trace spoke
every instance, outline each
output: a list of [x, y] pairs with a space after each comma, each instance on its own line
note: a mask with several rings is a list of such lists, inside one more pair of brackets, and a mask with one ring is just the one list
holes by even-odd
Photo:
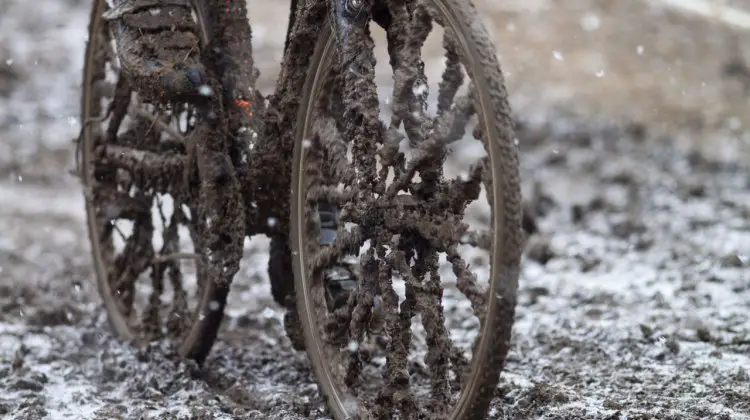
[[[381, 405], [381, 413], [387, 413], [394, 404], [401, 405], [405, 412], [412, 411], [415, 406], [414, 400], [409, 388], [409, 375], [407, 367], [410, 332], [411, 316], [407, 318], [399, 314], [399, 298], [392, 285], [391, 264], [381, 262], [378, 272], [378, 287], [381, 292], [386, 334], [391, 338], [387, 345], [386, 368], [385, 376], [386, 385], [379, 395], [378, 399]], [[385, 260], [385, 248], [381, 246], [377, 253], [381, 260]]]
[[151, 279], [153, 290], [149, 296], [147, 305], [142, 316], [142, 325], [145, 336], [151, 339], [156, 338], [162, 335], [160, 314], [161, 306], [161, 296], [164, 292], [164, 273], [167, 268], [165, 264], [151, 265]]
[[375, 59], [374, 54], [374, 43], [366, 27], [349, 31], [344, 42], [340, 43], [339, 65], [344, 87], [342, 94], [342, 102], [344, 106], [342, 118], [345, 122], [344, 133], [344, 138], [352, 144], [352, 152], [357, 171], [358, 201], [365, 201], [371, 196], [371, 192], [377, 181], [377, 173], [376, 162], [377, 144], [383, 144], [383, 125], [379, 118], [380, 113], [374, 74]]
[[483, 171], [488, 163], [484, 158], [480, 163], [472, 166], [466, 175], [460, 175], [459, 178], [451, 180], [442, 187], [443, 191], [442, 196], [447, 203], [446, 204], [453, 214], [459, 215], [463, 215], [467, 205], [472, 202], [478, 199], [481, 193]]
[[352, 188], [339, 189], [338, 187], [328, 186], [316, 186], [310, 188], [307, 195], [307, 200], [311, 202], [317, 202], [322, 201], [331, 204], [331, 205], [342, 206], [351, 201], [355, 194]]
[[336, 241], [329, 246], [324, 247], [312, 258], [311, 271], [317, 271], [321, 269], [330, 267], [340, 259], [343, 255], [348, 254], [359, 255], [359, 249], [364, 243], [366, 239], [359, 228], [355, 227], [350, 231], [345, 230], [342, 226], [338, 228]]
[[418, 7], [411, 14], [405, 2], [390, 1], [389, 7], [392, 17], [392, 22], [387, 32], [389, 54], [391, 58], [394, 76], [393, 107], [394, 118], [390, 125], [397, 127], [403, 122], [409, 140], [412, 145], [420, 144], [426, 137], [426, 133], [430, 130], [429, 122], [425, 117], [428, 89], [424, 72], [424, 64], [421, 59], [421, 49], [432, 28], [431, 18], [422, 7]]
[[456, 376], [454, 385], [455, 389], [460, 389], [463, 384], [465, 377], [469, 372], [470, 366], [470, 362], [462, 350], [458, 348], [454, 342], [450, 339], [450, 358], [452, 369]]
[[179, 258], [163, 258], [169, 256], [182, 255], [178, 252], [180, 239], [178, 229], [181, 218], [179, 213], [183, 212], [178, 204], [173, 212], [167, 229], [165, 216], [161, 215], [165, 229], [163, 233], [163, 246], [158, 255], [154, 260], [162, 260], [154, 264], [153, 270], [162, 273], [168, 271], [169, 280], [173, 290], [173, 294], [171, 309], [166, 325], [169, 332], [178, 334], [182, 332], [183, 328], [187, 326], [188, 317], [187, 294], [183, 287], [182, 276], [179, 263]]
[[114, 221], [118, 219], [123, 219], [134, 220], [150, 211], [150, 203], [142, 197], [133, 197], [126, 193], [113, 190], [106, 190], [101, 192], [98, 198], [102, 204], [97, 207], [97, 217], [101, 217], [108, 221]]
[[140, 274], [146, 271], [150, 265], [154, 253], [151, 242], [153, 233], [153, 228], [150, 217], [142, 217], [135, 221], [133, 228], [133, 233], [127, 240], [124, 248], [114, 261], [113, 270], [110, 278], [112, 282], [111, 285], [113, 292], [120, 296], [127, 315], [131, 313], [134, 299], [135, 283]]
[[446, 60], [446, 69], [444, 70], [440, 84], [437, 102], [438, 106], [438, 115], [441, 115], [450, 109], [456, 94], [464, 79], [464, 74], [459, 59], [460, 59], [456, 47], [456, 41], [451, 31], [445, 30], [443, 38], [443, 45], [446, 52], [445, 56]]
[[456, 246], [452, 246], [448, 249], [447, 256], [447, 260], [452, 264], [453, 272], [456, 276], [457, 280], [457, 287], [461, 293], [465, 295], [471, 303], [474, 314], [483, 324], [484, 316], [486, 309], [486, 291], [482, 290], [476, 281], [476, 275], [470, 270], [468, 265], [461, 256], [457, 252]]
[[98, 97], [114, 97], [116, 90], [116, 85], [110, 81], [102, 80], [98, 80], [93, 83], [93, 96]]
[[432, 393], [434, 401], [437, 405], [434, 410], [438, 413], [443, 413], [447, 407], [443, 404], [448, 401], [450, 392], [448, 379], [449, 359], [449, 347], [448, 334], [445, 324], [442, 302], [443, 289], [438, 272], [438, 256], [436, 252], [431, 252], [423, 258], [425, 264], [429, 269], [428, 281], [424, 282], [422, 287], [417, 294], [418, 309], [422, 316], [422, 324], [427, 336], [426, 341], [428, 350], [425, 362], [429, 366], [432, 379]]
[[102, 57], [105, 57], [105, 61], [109, 63], [115, 73], [120, 74], [120, 68], [118, 64], [118, 59], [113, 45], [110, 41], [106, 33], [107, 29], [105, 24], [102, 29], [103, 34], [101, 35], [105, 38], [104, 42], [99, 42], [99, 45], [101, 45], [101, 50], [99, 51]]
[[[332, 172], [330, 177], [346, 185], [353, 185], [356, 175], [353, 167], [347, 158], [348, 151], [348, 147], [343, 139], [334, 119], [330, 117], [320, 115], [314, 122], [314, 131], [317, 135], [326, 157], [328, 166]], [[309, 148], [316, 145], [310, 144]]]
[[128, 171], [143, 189], [150, 187], [156, 188], [159, 192], [168, 193], [174, 192], [176, 186], [182, 182], [186, 159], [185, 157], [173, 154], [171, 156], [120, 146], [108, 145], [100, 149], [99, 155], [104, 157], [107, 161], [116, 167]]
[[349, 357], [345, 382], [349, 388], [353, 388], [358, 381], [362, 365], [362, 361], [359, 347], [359, 343], [363, 340], [365, 329], [365, 321], [372, 312], [372, 308], [374, 303], [374, 293], [372, 293], [373, 286], [378, 283], [378, 279], [382, 265], [379, 261], [375, 259], [375, 249], [371, 247], [361, 259], [362, 273], [358, 289], [357, 298], [357, 303], [353, 310], [349, 330], [350, 339], [353, 344], [353, 350]]
[[424, 179], [425, 172], [421, 172], [427, 164], [433, 163], [436, 159], [441, 162], [440, 156], [444, 154], [442, 146], [433, 139], [429, 139], [421, 144], [415, 149], [413, 158], [407, 163], [404, 171], [396, 178], [392, 184], [386, 188], [386, 198], [392, 198], [401, 191], [405, 190], [410, 182], [415, 176], [416, 172], [420, 171]]
[[453, 142], [460, 140], [466, 133], [466, 127], [469, 121], [475, 112], [473, 103], [474, 91], [473, 83], [470, 87], [469, 94], [459, 97], [452, 108], [450, 108], [434, 119], [434, 131], [432, 136], [441, 146], [445, 146]]
[[405, 252], [400, 250], [392, 254], [392, 263], [399, 272], [405, 283], [405, 300], [401, 303], [400, 310], [400, 322], [401, 334], [398, 338], [401, 342], [403, 348], [408, 349], [411, 344], [411, 321], [417, 312], [417, 296], [416, 289], [422, 286], [409, 265]]
[[129, 86], [125, 80], [121, 78], [117, 82], [115, 88], [115, 92], [110, 103], [111, 110], [109, 110], [110, 118], [106, 131], [106, 136], [101, 140], [111, 141], [115, 140], [117, 137], [119, 129], [127, 113], [131, 98], [131, 91]]

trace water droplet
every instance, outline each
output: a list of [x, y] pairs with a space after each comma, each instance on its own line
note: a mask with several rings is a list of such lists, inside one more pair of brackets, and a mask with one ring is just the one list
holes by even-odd
[[302, 142], [302, 146], [305, 150], [306, 149], [310, 148], [312, 144], [310, 140], [308, 139], [304, 139]]
[[606, 72], [602, 69], [600, 69], [595, 72], [596, 77], [600, 78], [604, 77], [605, 73]]
[[218, 301], [213, 300], [209, 302], [209, 309], [212, 311], [217, 311], [220, 309], [220, 305]]
[[637, 54], [639, 55], [643, 55], [644, 51], [644, 46], [642, 45], [638, 45], [636, 49]]
[[347, 349], [348, 347], [349, 352], [354, 353], [358, 351], [359, 345], [357, 341], [353, 340], [351, 340], [348, 344]]
[[275, 226], [277, 222], [276, 218], [272, 217], [269, 217], [267, 221], [267, 225], [270, 227], [274, 227]]
[[590, 13], [586, 13], [581, 19], [580, 24], [583, 30], [590, 32], [598, 29], [601, 23], [599, 18], [596, 14]]
[[561, 61], [565, 60], [563, 54], [559, 51], [553, 51], [553, 56], [556, 60]]
[[207, 85], [203, 84], [205, 85], [201, 85], [198, 89], [200, 95], [207, 96], [207, 97], [212, 95], [213, 91], [211, 87]]
[[14, 62], [14, 59], [10, 58], [5, 60], [5, 64], [8, 66], [12, 66]]

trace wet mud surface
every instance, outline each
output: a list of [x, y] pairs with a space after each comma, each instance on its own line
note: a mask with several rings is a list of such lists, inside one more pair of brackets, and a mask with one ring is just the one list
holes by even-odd
[[[717, 71], [692, 65], [733, 59], [719, 49], [697, 47], [692, 56], [677, 53], [685, 62], [674, 83], [655, 83], [664, 90], [636, 89], [636, 83], [609, 75], [640, 73], [642, 80], [666, 80], [658, 65], [674, 57], [667, 52], [630, 71], [612, 63], [604, 77], [582, 77], [588, 61], [572, 59], [576, 52], [628, 59], [632, 51], [602, 35], [601, 43], [562, 35], [594, 26], [590, 13], [599, 17], [601, 31], [648, 34], [627, 25], [643, 12], [642, 25], [669, 14], [660, 39], [679, 39], [685, 29], [724, 41], [735, 36], [714, 25], [647, 8], [603, 9], [594, 4], [572, 8], [570, 1], [539, 1], [517, 9], [485, 6], [508, 76], [511, 101], [517, 110], [525, 195], [541, 232], [530, 239], [525, 255], [514, 336], [490, 418], [605, 419], [750, 418], [750, 162], [742, 126], [750, 118], [737, 107], [747, 103]], [[79, 184], [65, 172], [72, 167], [70, 139], [77, 134], [78, 84], [88, 2], [51, 2], [37, 14], [21, 0], [0, 4], [0, 151], [0, 344], [0, 417], [12, 419], [66, 418], [287, 419], [327, 418], [305, 356], [293, 350], [282, 326], [283, 310], [273, 302], [266, 273], [268, 240], [249, 241], [231, 293], [222, 332], [203, 369], [177, 359], [168, 344], [138, 350], [111, 336], [94, 285]], [[283, 34], [286, 14], [286, 6], [256, 7], [256, 62], [261, 71], [261, 85], [270, 83]], [[680, 99], [680, 86], [705, 81], [706, 106], [695, 109], [699, 96]], [[523, 69], [523, 64], [545, 57], [557, 64], [554, 50], [566, 55], [565, 65]], [[717, 117], [698, 129], [688, 123], [707, 114]], [[547, 36], [521, 37], [517, 32], [534, 28]], [[602, 92], [591, 86], [592, 79], [602, 80]], [[638, 45], [657, 45], [652, 37]], [[506, 29], [514, 22], [516, 38]]]

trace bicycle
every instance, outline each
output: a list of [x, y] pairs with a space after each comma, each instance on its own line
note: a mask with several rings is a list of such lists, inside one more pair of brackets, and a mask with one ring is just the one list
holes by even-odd
[[[217, 336], [232, 280], [239, 268], [245, 238], [260, 234], [272, 237], [269, 272], [274, 299], [288, 310], [284, 325], [295, 349], [305, 350], [332, 416], [337, 419], [357, 417], [474, 419], [486, 417], [508, 350], [514, 313], [523, 240], [518, 155], [507, 96], [494, 49], [470, 0], [292, 0], [285, 47], [275, 92], [265, 97], [254, 89], [259, 72], [253, 65], [251, 32], [245, 0], [192, 2], [203, 48], [201, 58], [209, 77], [194, 96], [173, 97], [156, 88], [135, 90], [135, 83], [120, 76], [115, 44], [104, 13], [111, 9], [104, 0], [94, 0], [85, 55], [81, 109], [83, 125], [77, 155], [83, 186], [96, 280], [110, 324], [118, 336], [137, 344], [164, 339], [174, 340], [183, 356], [203, 363]], [[385, 30], [394, 83], [391, 123], [381, 121], [370, 22]], [[419, 50], [435, 24], [443, 27], [446, 69], [439, 85], [435, 117], [428, 116], [428, 80]], [[442, 294], [467, 297], [476, 332], [471, 360], [448, 334]], [[476, 115], [477, 124], [472, 132], [484, 153], [468, 170], [451, 179], [444, 166], [454, 154], [447, 147], [465, 137], [465, 126]], [[343, 259], [357, 275], [357, 284], [339, 307], [331, 307], [322, 272]], [[160, 25], [158, 0], [142, 0], [142, 25], [158, 40], [169, 32], [175, 41], [180, 32]], [[478, 275], [458, 252], [467, 246], [488, 255], [487, 286], [478, 284]], [[427, 349], [423, 364], [408, 352], [413, 347], [411, 325], [415, 315], [421, 315]], [[490, 214], [478, 218], [482, 232], [464, 221], [468, 205], [485, 196]], [[336, 209], [333, 225], [320, 219], [323, 205]], [[454, 272], [455, 282], [442, 284], [441, 277], [450, 277], [440, 254]], [[468, 92], [457, 96], [462, 84]], [[401, 297], [393, 286], [401, 283]]]

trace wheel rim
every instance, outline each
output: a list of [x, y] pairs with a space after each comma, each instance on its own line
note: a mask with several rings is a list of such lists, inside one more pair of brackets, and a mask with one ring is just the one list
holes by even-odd
[[[83, 126], [78, 148], [79, 173], [83, 184], [90, 242], [98, 289], [111, 325], [120, 338], [141, 343], [167, 337], [180, 343], [179, 353], [201, 360], [207, 351], [204, 333], [216, 328], [223, 312], [228, 289], [218, 287], [201, 275], [203, 254], [183, 248], [199, 248], [202, 226], [192, 201], [190, 189], [183, 185], [185, 161], [184, 138], [196, 127], [191, 108], [185, 104], [155, 104], [139, 103], [137, 97], [119, 76], [115, 49], [105, 21], [100, 17], [109, 8], [105, 0], [96, 0], [93, 5], [85, 58], [81, 109]], [[132, 214], [132, 235], [126, 238], [121, 225], [121, 220]], [[149, 272], [152, 285], [135, 285]], [[117, 254], [117, 235], [126, 246]], [[150, 177], [161, 175], [162, 182], [151, 182]], [[189, 283], [191, 275], [196, 278], [191, 290]], [[191, 291], [195, 292], [196, 298], [188, 297]], [[159, 224], [164, 230], [157, 236]], [[171, 182], [167, 174], [174, 175]], [[184, 241], [188, 236], [191, 244]]]
[[[470, 290], [475, 286], [463, 279], [458, 281], [458, 289], [469, 297], [476, 317], [480, 320], [481, 330], [474, 344], [474, 357], [470, 366], [462, 365], [461, 351], [455, 351], [455, 343], [442, 332], [429, 336], [433, 340], [442, 340], [445, 349], [432, 352], [432, 360], [428, 362], [432, 378], [439, 378], [441, 373], [447, 374], [448, 369], [456, 369], [456, 381], [460, 383], [460, 395], [451, 395], [448, 401], [442, 403], [438, 401], [432, 410], [422, 407], [409, 407], [410, 392], [402, 386], [395, 391], [380, 392], [376, 398], [364, 396], [361, 389], [349, 387], [341, 383], [347, 381], [341, 376], [350, 375], [352, 366], [360, 365], [353, 370], [361, 369], [363, 363], [360, 348], [362, 344], [359, 339], [351, 340], [347, 347], [354, 356], [344, 357], [344, 362], [349, 363], [346, 375], [339, 372], [321, 358], [331, 358], [331, 351], [342, 353], [341, 342], [330, 344], [330, 335], [323, 339], [322, 324], [332, 324], [331, 318], [336, 318], [325, 313], [321, 314], [321, 279], [311, 273], [316, 272], [313, 260], [328, 259], [330, 252], [322, 258], [323, 253], [317, 255], [315, 222], [306, 217], [306, 213], [312, 213], [309, 195], [314, 195], [317, 200], [324, 189], [318, 188], [319, 179], [325, 179], [326, 175], [321, 176], [320, 172], [326, 172], [325, 164], [332, 161], [331, 155], [339, 154], [343, 151], [341, 141], [335, 146], [331, 145], [334, 141], [324, 139], [320, 132], [331, 133], [320, 128], [325, 111], [319, 111], [319, 102], [324, 95], [319, 91], [327, 84], [334, 83], [328, 77], [328, 66], [336, 67], [335, 57], [337, 53], [336, 37], [326, 24], [314, 60], [320, 58], [320, 65], [309, 73], [297, 128], [293, 175], [295, 182], [292, 189], [292, 228], [295, 275], [297, 279], [298, 304], [305, 333], [308, 353], [313, 364], [323, 393], [328, 398], [330, 407], [335, 418], [348, 418], [354, 416], [367, 416], [373, 414], [377, 417], [387, 417], [390, 412], [400, 410], [405, 419], [418, 413], [433, 416], [438, 415], [444, 418], [465, 418], [486, 409], [489, 399], [487, 390], [479, 388], [491, 383], [493, 388], [498, 379], [486, 378], [502, 368], [502, 361], [495, 357], [489, 358], [488, 352], [499, 351], [504, 359], [509, 339], [517, 286], [518, 266], [520, 259], [520, 246], [506, 252], [497, 251], [500, 244], [509, 245], [519, 244], [520, 226], [520, 210], [514, 208], [516, 203], [507, 203], [506, 193], [501, 187], [511, 190], [509, 197], [516, 197], [520, 194], [517, 175], [517, 168], [512, 167], [514, 159], [501, 157], [499, 144], [514, 146], [509, 116], [502, 115], [507, 121], [503, 121], [504, 132], [498, 131], [493, 115], [507, 111], [507, 103], [499, 103], [490, 96], [490, 86], [477, 58], [480, 54], [475, 45], [465, 38], [456, 34], [466, 34], [471, 30], [465, 22], [458, 19], [451, 9], [459, 6], [454, 4], [448, 5], [441, 1], [429, 2], [429, 7], [414, 11], [415, 15], [421, 14], [436, 22], [440, 21], [450, 36], [445, 38], [454, 59], [449, 58], [449, 64], [455, 65], [459, 55], [463, 58], [463, 66], [474, 84], [474, 88], [464, 102], [479, 109], [478, 122], [486, 153], [485, 165], [476, 172], [470, 171], [461, 178], [466, 178], [465, 184], [481, 184], [488, 194], [489, 205], [492, 209], [489, 223], [496, 227], [492, 234], [483, 235], [465, 230], [459, 235], [459, 242], [472, 243], [481, 243], [489, 246], [488, 260], [490, 269], [486, 291], [480, 293]], [[360, 279], [360, 286], [355, 293], [356, 298], [349, 301], [349, 307], [339, 311], [348, 329], [349, 339], [354, 335], [360, 338], [367, 336], [368, 331], [354, 330], [351, 312], [363, 308], [365, 317], [371, 316], [372, 310], [366, 307], [371, 303], [361, 304], [357, 301], [370, 302], [378, 287], [380, 296], [388, 295], [393, 289], [387, 290], [386, 282], [378, 285], [377, 280]], [[339, 247], [347, 248], [342, 244], [346, 241], [357, 242], [348, 248], [358, 248], [363, 238], [374, 239], [363, 231], [375, 232], [373, 226], [367, 226], [357, 231], [363, 224], [361, 215], [356, 217], [352, 198], [343, 198], [343, 194], [332, 194], [329, 187], [328, 199], [341, 201], [345, 213], [349, 210], [353, 215], [349, 220], [358, 225], [351, 231], [339, 228]], [[411, 122], [411, 134], [408, 125], [409, 116], [403, 117], [404, 110], [398, 111], [397, 108], [405, 104], [396, 104], [397, 98], [404, 99], [404, 88], [413, 92], [412, 97], [420, 97], [422, 88], [415, 86], [399, 86], [399, 82], [396, 78], [393, 109], [397, 117], [407, 125], [407, 138], [419, 137], [419, 127], [415, 127], [416, 121]], [[446, 118], [455, 111], [445, 101], [457, 93], [446, 82], [446, 87], [442, 88], [438, 100], [438, 114]], [[360, 180], [365, 176], [355, 172], [365, 172], [357, 163], [347, 162], [355, 173], [349, 174], [347, 179], [346, 171], [339, 167], [335, 175], [328, 175], [329, 178]], [[455, 270], [466, 271], [466, 264], [455, 253], [455, 249], [443, 249], [449, 252]], [[443, 314], [441, 304], [441, 308], [430, 315], [433, 319], [425, 324], [439, 330]], [[446, 392], [446, 386], [431, 384], [430, 393], [439, 400]], [[395, 308], [389, 303], [390, 309], [399, 309], [397, 313], [412, 320], [410, 314], [404, 315], [404, 308], [409, 311], [408, 305], [404, 306], [400, 299]], [[394, 140], [387, 138], [390, 134], [388, 129], [384, 129], [386, 139], [379, 146], [380, 153]], [[437, 168], [428, 168], [423, 166], [425, 175], [428, 179], [435, 174], [440, 179], [442, 170], [429, 174]], [[395, 332], [398, 320], [392, 316], [386, 322], [391, 329], [389, 333]], [[487, 360], [492, 360], [493, 365], [484, 376], [480, 370]], [[369, 208], [369, 214], [378, 215], [380, 210], [373, 200]], [[400, 263], [402, 271], [410, 271], [405, 264], [409, 265], [415, 261], [404, 258]], [[415, 374], [407, 369], [401, 369], [402, 376], [406, 370], [406, 377], [401, 380], [411, 381]], [[354, 196], [360, 193], [351, 183], [348, 194]], [[443, 289], [441, 284], [433, 285], [436, 289], [435, 295], [442, 295]], [[395, 382], [385, 380], [378, 386], [393, 387]], [[382, 198], [389, 194], [386, 186], [379, 191]], [[410, 105], [405, 105], [408, 112], [414, 112], [415, 101]], [[431, 128], [445, 128], [439, 126], [436, 117]], [[418, 80], [406, 76], [407, 82], [412, 84]], [[395, 20], [398, 25], [399, 14], [392, 11]], [[440, 159], [441, 152], [437, 152], [431, 158]], [[367, 267], [382, 268], [383, 264], [374, 264]], [[400, 151], [391, 150], [388, 154], [400, 155]], [[338, 147], [335, 153], [331, 153], [331, 147]], [[397, 359], [393, 354], [387, 354], [388, 358]], [[418, 28], [413, 30], [412, 35], [420, 32]], [[386, 161], [380, 160], [380, 170]], [[388, 350], [393, 351], [396, 346], [392, 344]], [[389, 271], [386, 277], [391, 277], [394, 273]], [[383, 252], [380, 258], [387, 256], [387, 252]], [[396, 208], [400, 205], [391, 204], [391, 208]], [[401, 206], [406, 212], [408, 218], [409, 210]], [[359, 152], [348, 151], [354, 156]], [[391, 369], [390, 376], [398, 369]], [[392, 54], [398, 54], [398, 51], [388, 51]], [[383, 317], [388, 318], [389, 309]], [[378, 219], [385, 225], [389, 222]], [[455, 277], [462, 277], [469, 274], [461, 274]], [[361, 268], [361, 272], [366, 272], [367, 268]], [[478, 295], [485, 296], [483, 302]], [[472, 399], [483, 399], [479, 403]], [[390, 336], [390, 343], [396, 341]], [[444, 304], [442, 297], [438, 302]], [[503, 299], [502, 308], [498, 307]], [[437, 240], [435, 234], [431, 240]], [[397, 249], [395, 242], [392, 249]], [[336, 243], [329, 248], [336, 248]], [[330, 122], [327, 130], [332, 128]], [[391, 127], [395, 123], [392, 118]], [[422, 156], [426, 160], [430, 159], [426, 156]], [[440, 182], [434, 181], [433, 186]], [[399, 40], [394, 35], [394, 41]], [[347, 185], [342, 190], [347, 191]], [[414, 281], [413, 288], [418, 282]], [[399, 223], [392, 223], [395, 227]], [[341, 186], [336, 185], [340, 191]], [[459, 48], [461, 53], [457, 54]]]

